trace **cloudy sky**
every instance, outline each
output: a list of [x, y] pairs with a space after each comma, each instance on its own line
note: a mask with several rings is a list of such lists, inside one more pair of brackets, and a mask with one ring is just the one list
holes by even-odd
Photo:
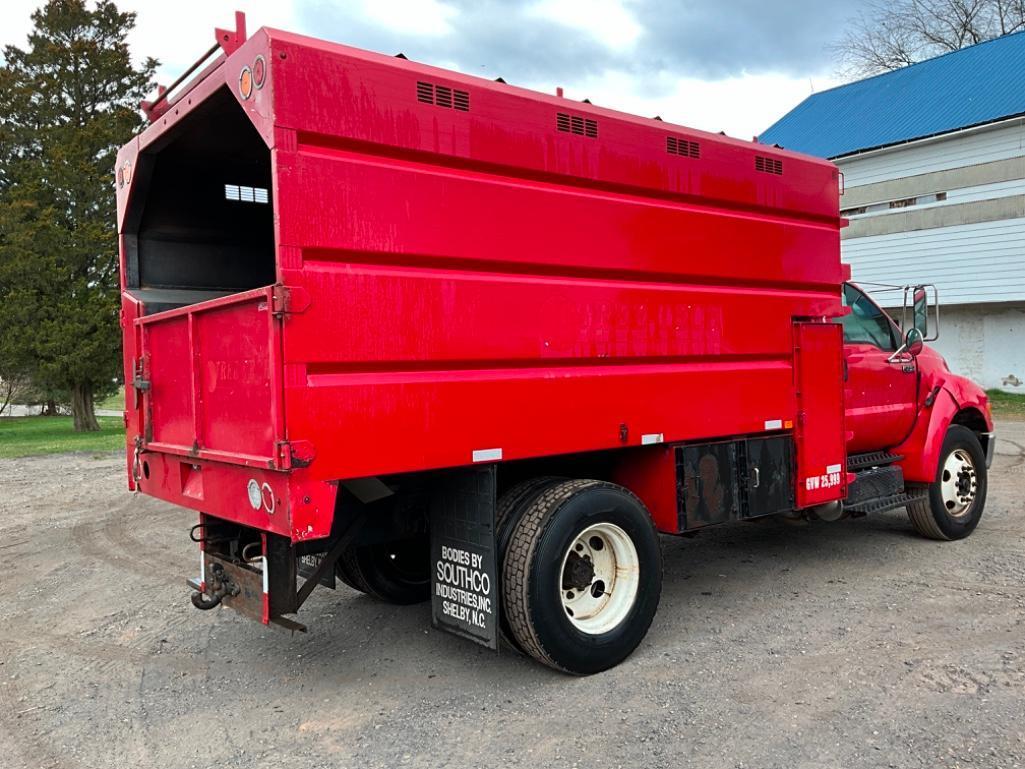
[[[153, 56], [161, 61], [160, 82], [169, 82], [211, 44], [213, 26], [232, 26], [234, 8], [246, 11], [249, 27], [272, 26], [388, 53], [404, 52], [409, 58], [548, 92], [562, 85], [568, 97], [648, 116], [659, 115], [672, 122], [747, 139], [762, 131], [811, 92], [834, 86], [836, 64], [827, 47], [864, 0], [835, 3], [819, 0], [449, 0], [119, 0], [118, 6], [138, 12], [137, 28], [130, 39], [135, 54]], [[24, 44], [32, 11], [42, 0], [0, 0], [0, 44]]]

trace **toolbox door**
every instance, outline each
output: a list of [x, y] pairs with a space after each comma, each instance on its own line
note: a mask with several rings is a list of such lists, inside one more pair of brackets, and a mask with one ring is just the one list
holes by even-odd
[[802, 508], [842, 499], [846, 496], [846, 439], [844, 416], [843, 348], [842, 327], [839, 323], [796, 323], [795, 328], [795, 370], [798, 410], [795, 428], [796, 474], [796, 507]]

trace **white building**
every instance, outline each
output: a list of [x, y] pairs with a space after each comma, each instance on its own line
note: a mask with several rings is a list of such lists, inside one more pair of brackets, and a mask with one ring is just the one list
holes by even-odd
[[[966, 374], [987, 387], [1025, 394], [1025, 33], [1019, 33], [812, 96], [766, 131], [759, 140], [833, 159], [843, 173], [842, 213], [851, 221], [842, 238], [843, 259], [852, 266], [853, 280], [871, 291], [873, 284], [935, 283], [941, 306], [940, 339], [935, 343], [953, 370]], [[898, 292], [874, 293], [884, 307], [901, 303]]]

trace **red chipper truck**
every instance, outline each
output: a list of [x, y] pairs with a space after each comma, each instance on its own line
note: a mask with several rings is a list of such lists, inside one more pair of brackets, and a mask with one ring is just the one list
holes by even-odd
[[643, 639], [659, 603], [662, 571], [658, 534], [691, 534], [711, 525], [774, 516], [832, 521], [906, 506], [914, 529], [935, 540], [966, 537], [981, 519], [994, 437], [987, 396], [922, 343], [935, 329], [934, 291], [908, 286], [900, 327], [853, 283], [840, 258], [839, 171], [827, 161], [364, 51], [264, 27], [248, 38], [241, 14], [234, 30], [219, 30], [208, 57], [145, 107], [151, 124], [119, 152], [117, 166], [129, 488], [195, 510], [201, 569], [191, 601], [202, 610], [223, 604], [265, 623], [305, 629], [291, 617], [317, 586], [342, 584], [396, 605], [431, 600], [434, 625], [491, 647], [505, 641], [551, 667], [581, 675], [621, 662]]

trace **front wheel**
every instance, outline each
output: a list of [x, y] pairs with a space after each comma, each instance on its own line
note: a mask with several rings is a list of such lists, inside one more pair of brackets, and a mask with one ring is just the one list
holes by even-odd
[[941, 449], [936, 478], [928, 487], [928, 495], [910, 503], [907, 509], [914, 528], [924, 537], [941, 540], [952, 540], [966, 538], [977, 526], [983, 512], [987, 489], [987, 471], [984, 453], [977, 437], [972, 431], [962, 425], [954, 425], [949, 428]]
[[546, 665], [572, 674], [585, 675], [608, 669], [625, 659], [643, 640], [657, 609], [661, 589], [662, 565], [659, 541], [650, 516], [640, 500], [624, 488], [606, 482], [588, 480], [554, 482], [540, 491], [523, 509], [506, 543], [502, 566], [504, 610], [509, 628], [519, 648]]

